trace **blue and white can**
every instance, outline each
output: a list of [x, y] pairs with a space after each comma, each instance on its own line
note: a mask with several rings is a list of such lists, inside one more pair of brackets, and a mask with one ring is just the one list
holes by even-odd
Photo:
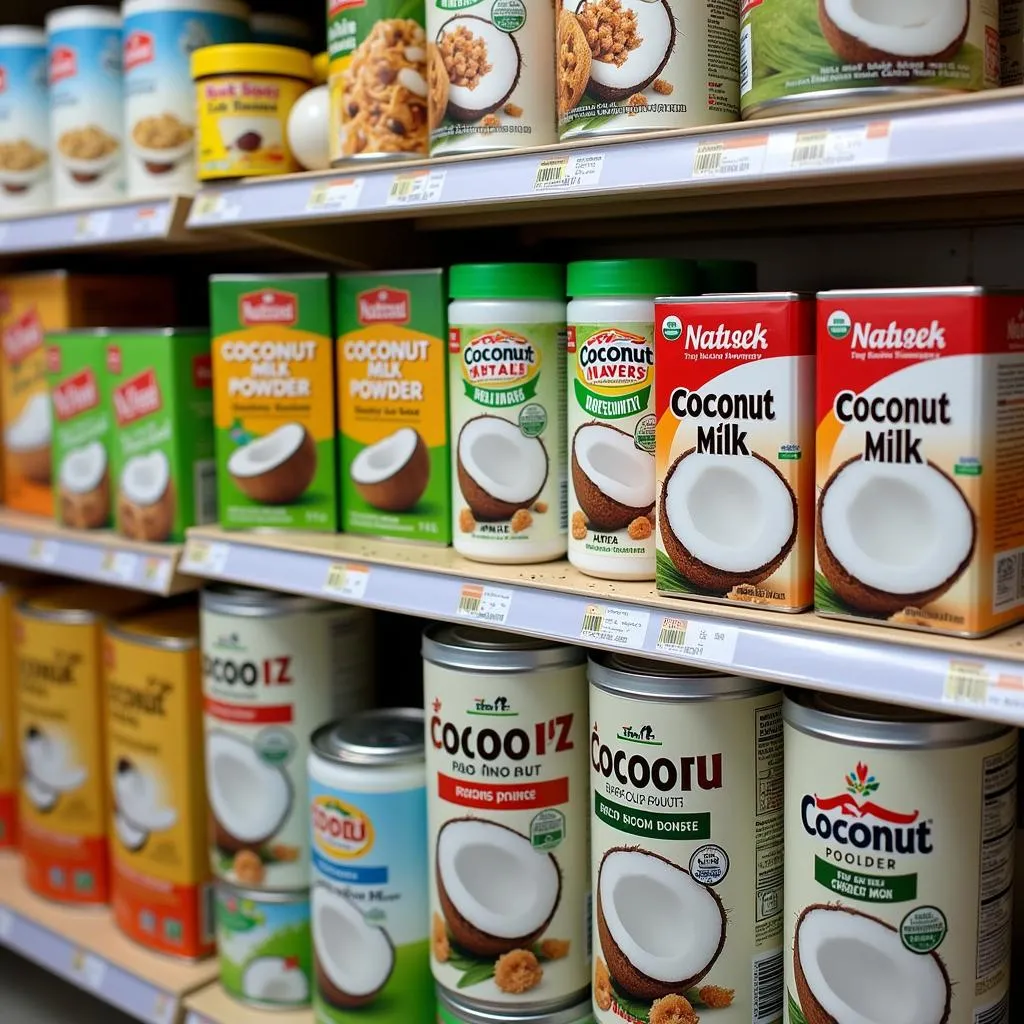
[[21, 26], [0, 26], [0, 215], [14, 215], [45, 210], [51, 205], [49, 115], [48, 104], [46, 35], [41, 29]]

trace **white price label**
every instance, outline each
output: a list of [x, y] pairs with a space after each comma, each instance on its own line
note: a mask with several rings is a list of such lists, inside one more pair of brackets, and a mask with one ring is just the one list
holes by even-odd
[[370, 575], [370, 571], [368, 567], [361, 565], [334, 563], [329, 566], [327, 577], [323, 587], [323, 591], [333, 597], [344, 599], [359, 600], [365, 595]]
[[491, 623], [504, 624], [507, 620], [511, 605], [513, 594], [509, 591], [484, 585], [464, 584], [461, 588], [456, 612], [458, 616]]
[[15, 919], [15, 915], [5, 908], [0, 907], [0, 940], [5, 942], [9, 941], [14, 929]]
[[168, 227], [170, 212], [170, 204], [139, 208], [136, 212], [131, 231], [136, 235], [148, 237], [164, 235]]
[[768, 135], [754, 136], [739, 136], [733, 139], [727, 138], [720, 141], [705, 141], [698, 144], [695, 150], [691, 174], [692, 178], [709, 180], [759, 174], [763, 170], [767, 153]]
[[223, 192], [202, 193], [195, 199], [192, 209], [191, 219], [201, 224], [214, 224], [237, 219], [241, 212], [241, 205], [231, 202]]
[[889, 121], [883, 119], [849, 127], [801, 130], [773, 133], [767, 146], [766, 170], [784, 173], [795, 171], [830, 169], [848, 169], [883, 164], [888, 158], [892, 135], [892, 127]]
[[668, 616], [663, 618], [656, 646], [658, 651], [692, 659], [704, 660], [720, 664], [731, 664], [735, 654], [735, 649], [739, 634], [735, 627], [714, 625], [698, 620], [685, 620], [675, 617]]
[[603, 154], [580, 154], [539, 160], [533, 186], [533, 193], [569, 191], [580, 188], [597, 186], [600, 180], [604, 158]]
[[168, 994], [161, 992], [157, 992], [154, 999], [153, 1010], [151, 1014], [151, 1019], [157, 1024], [172, 1024], [176, 1014], [176, 1000]]
[[229, 545], [223, 543], [198, 540], [192, 540], [187, 543], [185, 555], [182, 561], [182, 571], [186, 573], [192, 571], [202, 574], [207, 573], [218, 574], [223, 572], [230, 550]]
[[29, 559], [41, 565], [51, 566], [56, 563], [59, 555], [59, 545], [56, 541], [40, 538], [33, 538], [29, 544], [28, 553]]
[[306, 212], [323, 214], [349, 211], [357, 208], [362, 191], [364, 178], [335, 179], [316, 183], [313, 187], [306, 208]]
[[[948, 668], [943, 690], [943, 702], [979, 707], [984, 705], [989, 701], [991, 693], [990, 684], [990, 674], [986, 665], [982, 662], [962, 660], [951, 660]], [[1024, 692], [1022, 692], [1021, 704], [1024, 705]]]
[[386, 206], [403, 206], [425, 204], [438, 201], [442, 193], [446, 172], [442, 170], [420, 170], [395, 174], [386, 201]]
[[144, 563], [143, 572], [144, 581], [149, 588], [162, 591], [166, 589], [170, 581], [171, 569], [171, 562], [169, 558], [148, 557]]
[[581, 639], [595, 640], [607, 644], [635, 649], [643, 648], [651, 613], [637, 608], [604, 606], [592, 604], [585, 608], [579, 635]]
[[86, 241], [105, 239], [109, 232], [113, 213], [109, 210], [98, 210], [86, 214], [82, 214], [76, 217], [73, 237], [75, 241]]
[[79, 950], [73, 950], [72, 955], [72, 961], [71, 966], [72, 972], [85, 987], [95, 992], [100, 992], [107, 969], [107, 963], [95, 955]]
[[101, 572], [121, 582], [127, 583], [133, 579], [138, 562], [138, 556], [130, 552], [121, 552], [109, 551], [104, 554], [101, 564]]

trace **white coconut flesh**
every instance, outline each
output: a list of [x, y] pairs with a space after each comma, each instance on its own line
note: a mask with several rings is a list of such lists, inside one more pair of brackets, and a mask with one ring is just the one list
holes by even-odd
[[641, 41], [636, 49], [629, 51], [624, 62], [619, 67], [611, 61], [592, 60], [590, 80], [609, 89], [623, 90], [638, 86], [655, 75], [665, 59], [666, 51], [672, 40], [672, 30], [666, 5], [656, 0], [625, 0], [621, 9], [633, 11], [636, 16], [636, 33]]
[[449, 88], [449, 102], [463, 108], [468, 112], [478, 112], [482, 114], [494, 108], [506, 98], [514, 85], [519, 71], [519, 55], [510, 34], [499, 29], [490, 22], [477, 17], [454, 17], [443, 25], [438, 37], [438, 43], [448, 34], [461, 27], [483, 41], [486, 48], [486, 61], [492, 67], [478, 79], [474, 88], [452, 84]]
[[705, 564], [726, 572], [749, 572], [772, 562], [789, 542], [794, 526], [793, 494], [772, 467], [755, 457], [746, 455], [720, 456], [694, 452], [680, 461], [665, 486], [665, 507], [668, 527], [684, 547], [696, 558]]
[[515, 423], [493, 416], [482, 416], [468, 422], [463, 429], [459, 438], [458, 455], [462, 467], [481, 489], [493, 498], [507, 503], [525, 503], [539, 493], [543, 486], [547, 475], [547, 459], [542, 443], [539, 439], [524, 436]]
[[33, 736], [26, 736], [22, 749], [24, 766], [28, 776], [44, 788], [61, 792], [69, 791], [78, 787], [85, 781], [86, 773], [85, 768], [69, 763], [69, 752], [64, 743], [41, 732]]
[[140, 771], [135, 765], [116, 772], [114, 786], [117, 805], [120, 813], [138, 828], [148, 831], [160, 831], [171, 827], [178, 818], [174, 809], [163, 805], [156, 780], [150, 774]]
[[107, 459], [106, 451], [102, 443], [95, 441], [69, 452], [62, 461], [60, 472], [60, 483], [63, 490], [74, 493], [83, 494], [93, 491], [99, 486], [106, 471]]
[[659, 858], [637, 851], [622, 850], [610, 853], [601, 866], [599, 899], [606, 924], [615, 943], [634, 968], [649, 978], [668, 984], [685, 981], [702, 974], [717, 957], [722, 937], [723, 919], [720, 906], [710, 891], [687, 872]]
[[288, 966], [282, 957], [261, 957], [251, 961], [245, 968], [242, 979], [243, 993], [251, 998], [269, 1002], [289, 1003], [302, 1002], [308, 998], [308, 983], [306, 977], [297, 966]]
[[312, 902], [314, 947], [321, 965], [334, 985], [343, 992], [354, 997], [368, 996], [381, 988], [391, 974], [394, 958], [392, 946], [382, 928], [367, 923], [361, 912], [346, 899], [325, 886], [318, 886], [314, 889]]
[[843, 1024], [940, 1024], [944, 1017], [948, 995], [948, 984], [934, 955], [917, 954], [906, 949], [897, 932], [863, 915], [821, 908], [809, 911], [802, 919], [797, 934], [800, 962], [809, 989], [827, 1014]]
[[125, 464], [120, 483], [121, 493], [132, 503], [139, 506], [149, 506], [157, 503], [167, 491], [170, 477], [169, 461], [162, 451], [153, 451], [146, 455], [133, 457]]
[[26, 774], [23, 779], [22, 787], [25, 794], [34, 807], [42, 811], [49, 811], [56, 803], [59, 796], [58, 791], [45, 785], [30, 774]]
[[655, 496], [655, 476], [653, 459], [649, 454], [637, 449], [632, 437], [612, 428], [599, 424], [582, 426], [576, 433], [574, 440], [574, 455], [582, 471], [598, 490], [607, 497], [623, 505], [638, 508], [645, 508], [653, 504]]
[[557, 867], [549, 855], [535, 850], [526, 836], [483, 820], [453, 821], [443, 828], [438, 839], [437, 864], [448, 897], [460, 915], [478, 930], [496, 938], [515, 938], [531, 934], [541, 928], [553, 912], [559, 898], [560, 884]]
[[5, 430], [5, 441], [8, 448], [15, 451], [28, 451], [43, 447], [50, 443], [51, 435], [51, 413], [49, 394], [40, 393], [33, 396], [26, 404], [19, 415]]
[[212, 813], [223, 828], [241, 843], [256, 843], [264, 840], [277, 831], [289, 813], [291, 802], [291, 791], [284, 773], [277, 767], [262, 760], [254, 748], [244, 740], [220, 731], [211, 731], [207, 737], [206, 753], [208, 796]]
[[829, 19], [840, 31], [861, 41], [864, 45], [887, 53], [909, 57], [921, 57], [939, 53], [948, 48], [961, 35], [968, 18], [968, 0], [824, 0], [824, 7]]
[[119, 810], [115, 810], [115, 830], [122, 844], [130, 851], [137, 851], [143, 846], [149, 836], [149, 831], [129, 821]]
[[954, 576], [971, 551], [974, 532], [973, 516], [961, 492], [948, 477], [929, 465], [896, 465], [858, 460], [840, 469], [825, 489], [819, 518], [823, 537], [834, 558], [850, 575], [867, 586], [892, 594], [910, 594], [930, 591]]
[[416, 449], [419, 438], [417, 432], [411, 428], [402, 428], [389, 436], [363, 449], [353, 460], [350, 470], [350, 475], [354, 482], [362, 484], [376, 484], [389, 479], [399, 473], [409, 461]]
[[305, 430], [300, 424], [289, 423], [278, 428], [269, 434], [235, 450], [228, 460], [228, 472], [235, 477], [246, 478], [259, 476], [288, 461], [302, 445], [305, 437]]

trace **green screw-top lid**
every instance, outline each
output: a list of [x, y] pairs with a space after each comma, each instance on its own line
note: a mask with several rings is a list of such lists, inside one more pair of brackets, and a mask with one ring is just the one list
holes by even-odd
[[699, 282], [698, 289], [699, 294], [734, 292], [748, 292], [756, 290], [757, 268], [755, 262], [738, 260], [698, 260], [697, 265]]
[[603, 296], [632, 296], [651, 297], [671, 295], [698, 295], [698, 277], [696, 264], [692, 261], [677, 259], [611, 259], [572, 262], [568, 266], [568, 295], [573, 298]]
[[565, 299], [565, 269], [561, 264], [547, 263], [482, 263], [453, 265], [450, 269], [449, 282], [449, 296], [453, 299], [552, 299], [561, 301]]

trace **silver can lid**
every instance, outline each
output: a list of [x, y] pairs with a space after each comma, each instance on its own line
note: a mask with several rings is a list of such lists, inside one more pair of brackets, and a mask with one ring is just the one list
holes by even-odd
[[423, 761], [425, 740], [424, 713], [422, 709], [408, 708], [382, 708], [353, 713], [340, 720], [318, 728], [312, 735], [312, 747], [318, 755], [328, 760], [345, 764], [380, 766]]
[[231, 898], [247, 900], [257, 904], [263, 903], [282, 904], [302, 904], [310, 902], [310, 887], [291, 890], [267, 889], [256, 889], [244, 887], [224, 880], [216, 880], [216, 892], [219, 900], [223, 900]]
[[557, 1006], [553, 1009], [532, 1011], [512, 1008], [504, 1012], [498, 1009], [485, 1010], [468, 1006], [460, 1002], [457, 996], [437, 986], [436, 991], [438, 1004], [449, 1014], [465, 1024], [593, 1024], [593, 1010], [590, 998], [580, 1001], [574, 999], [570, 1005]]
[[586, 656], [583, 649], [542, 639], [500, 632], [463, 624], [440, 624], [426, 628], [423, 635], [422, 653], [425, 660], [441, 666], [480, 672], [513, 673], [565, 667], [582, 664]]
[[363, 609], [321, 601], [317, 599], [225, 583], [212, 583], [203, 587], [200, 597], [201, 608], [205, 611], [248, 617], [265, 617], [307, 611], [317, 612], [333, 609], [340, 615], [347, 613], [361, 613]]
[[1005, 724], [950, 716], [936, 712], [875, 702], [856, 697], [808, 690], [788, 690], [783, 705], [783, 719], [786, 724], [804, 733], [828, 740], [865, 746], [897, 748], [937, 748], [966, 746], [991, 740], [1010, 733], [1013, 729]]
[[588, 675], [591, 684], [599, 689], [641, 700], [662, 701], [693, 700], [698, 701], [736, 699], [777, 691], [778, 687], [773, 684], [742, 676], [705, 670], [691, 666], [665, 662], [614, 652], [592, 652], [589, 658]]

